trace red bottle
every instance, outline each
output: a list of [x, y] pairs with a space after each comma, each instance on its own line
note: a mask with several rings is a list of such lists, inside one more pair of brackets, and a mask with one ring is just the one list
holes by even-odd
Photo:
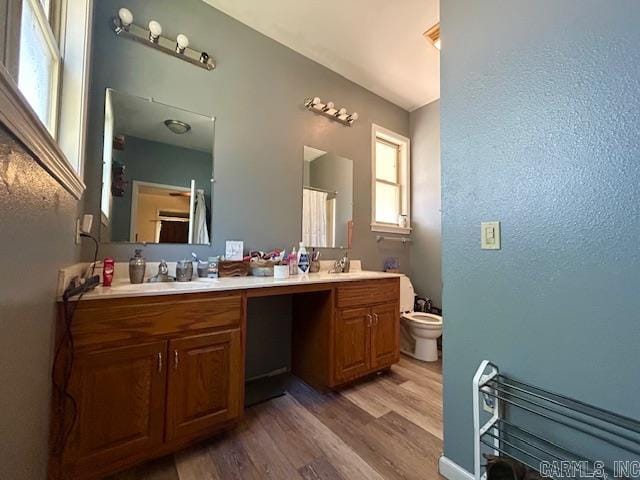
[[114, 274], [114, 259], [111, 257], [106, 257], [103, 262], [103, 286], [107, 287], [111, 286]]

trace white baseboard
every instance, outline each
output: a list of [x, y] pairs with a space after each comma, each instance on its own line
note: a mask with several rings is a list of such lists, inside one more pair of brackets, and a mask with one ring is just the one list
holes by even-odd
[[463, 468], [445, 456], [443, 454], [439, 459], [439, 473], [444, 477], [449, 480], [474, 480], [474, 475]]

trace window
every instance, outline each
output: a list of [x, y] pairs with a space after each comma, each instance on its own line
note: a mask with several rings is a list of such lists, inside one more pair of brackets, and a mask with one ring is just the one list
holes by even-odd
[[372, 221], [371, 226], [373, 231], [408, 234], [411, 230], [410, 225], [410, 212], [409, 139], [403, 136], [374, 124], [372, 130]]
[[78, 174], [82, 174], [88, 83], [89, 47], [92, 0], [22, 0], [18, 73], [18, 85], [21, 92], [51, 135], [56, 140], [72, 169]]
[[42, 122], [54, 138], [56, 137], [58, 106], [58, 95], [61, 59], [59, 48], [49, 18], [50, 2], [35, 0], [23, 0], [20, 33], [18, 84], [20, 90]]

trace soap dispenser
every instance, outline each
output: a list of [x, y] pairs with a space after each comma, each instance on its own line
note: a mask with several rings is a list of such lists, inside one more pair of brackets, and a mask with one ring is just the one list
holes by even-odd
[[142, 255], [142, 249], [136, 249], [134, 257], [130, 259], [129, 266], [129, 276], [131, 284], [139, 284], [143, 283], [145, 274], [146, 266], [146, 261]]

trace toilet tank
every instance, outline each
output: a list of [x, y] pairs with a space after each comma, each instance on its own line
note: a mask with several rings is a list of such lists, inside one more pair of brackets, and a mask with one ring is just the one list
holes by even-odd
[[415, 292], [410, 280], [407, 276], [403, 275], [400, 278], [400, 313], [413, 311], [414, 307], [415, 296]]

